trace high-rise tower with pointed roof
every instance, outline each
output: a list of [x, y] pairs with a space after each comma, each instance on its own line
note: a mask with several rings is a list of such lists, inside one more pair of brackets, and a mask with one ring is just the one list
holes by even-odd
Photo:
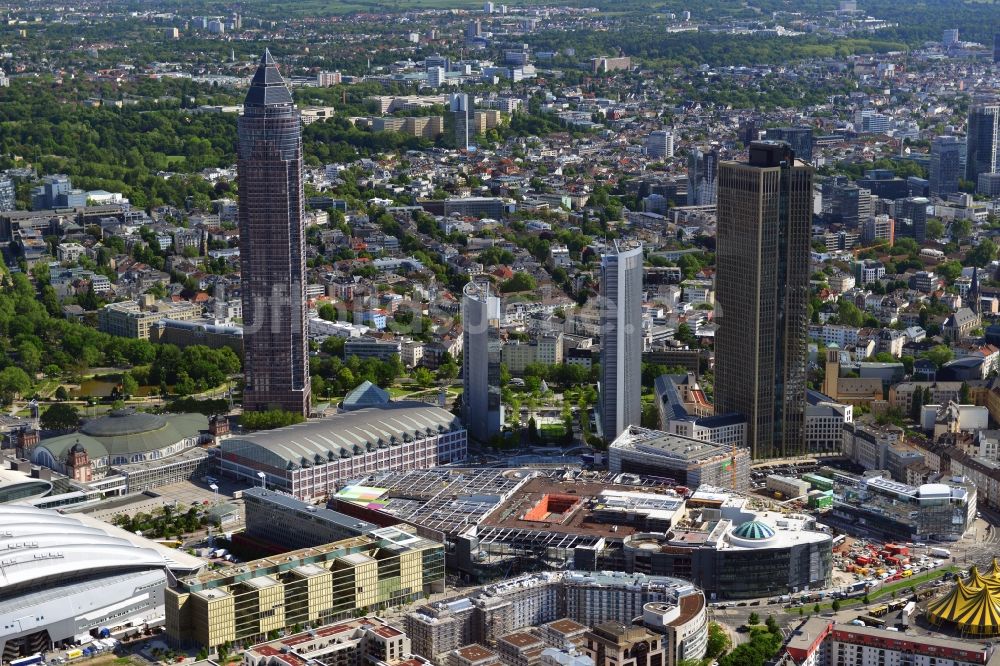
[[244, 410], [255, 411], [277, 408], [308, 415], [310, 403], [310, 382], [308, 360], [305, 248], [303, 221], [304, 206], [301, 119], [290, 92], [269, 52], [265, 51], [251, 82], [238, 123], [239, 222], [246, 382], [243, 404]]

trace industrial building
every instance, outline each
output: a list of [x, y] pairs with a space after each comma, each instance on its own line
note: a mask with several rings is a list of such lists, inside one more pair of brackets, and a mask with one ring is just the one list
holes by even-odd
[[165, 594], [167, 636], [172, 643], [178, 645], [194, 644], [211, 648], [237, 641], [261, 641], [271, 633], [297, 625], [322, 624], [411, 602], [429, 593], [442, 591], [444, 583], [444, 546], [398, 527], [385, 527], [367, 534], [315, 547], [305, 548], [180, 579]]
[[51, 510], [8, 504], [0, 506], [0, 656], [6, 661], [77, 641], [106, 630], [113, 634], [162, 623], [164, 616], [164, 592], [168, 579], [168, 569], [174, 575], [187, 575], [200, 569], [204, 562], [88, 517], [63, 515]]
[[333, 495], [342, 481], [378, 471], [420, 469], [464, 460], [467, 452], [467, 432], [454, 415], [442, 409], [419, 402], [393, 402], [272, 430], [231, 437], [221, 442], [219, 461], [222, 474], [258, 483], [262, 473], [268, 486], [307, 501]]

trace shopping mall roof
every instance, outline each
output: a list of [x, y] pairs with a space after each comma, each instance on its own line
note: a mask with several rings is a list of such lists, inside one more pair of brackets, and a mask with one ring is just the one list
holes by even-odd
[[339, 414], [323, 419], [315, 419], [273, 430], [232, 437], [222, 442], [220, 448], [224, 454], [231, 453], [246, 459], [283, 469], [291, 469], [329, 463], [339, 458], [347, 458], [380, 448], [392, 447], [419, 439], [462, 429], [459, 419], [453, 414], [440, 408], [416, 401], [403, 401]]

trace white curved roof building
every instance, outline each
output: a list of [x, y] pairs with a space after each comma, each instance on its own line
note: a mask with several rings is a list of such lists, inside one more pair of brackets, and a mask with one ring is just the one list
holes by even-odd
[[35, 499], [47, 496], [52, 492], [53, 484], [49, 480], [41, 478], [34, 478], [29, 474], [12, 469], [0, 468], [0, 504], [11, 502]]
[[167, 581], [166, 572], [170, 565], [159, 549], [139, 545], [110, 528], [106, 530], [73, 516], [28, 506], [0, 504], [0, 656], [6, 660], [48, 649], [54, 645], [66, 644], [106, 629], [111, 633], [163, 620], [163, 592]]

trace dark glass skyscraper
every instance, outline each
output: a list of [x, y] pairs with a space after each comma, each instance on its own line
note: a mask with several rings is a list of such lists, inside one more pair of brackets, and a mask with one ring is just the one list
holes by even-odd
[[801, 454], [804, 447], [804, 414], [806, 403], [809, 279], [813, 168], [795, 159], [795, 153], [785, 142], [752, 142], [749, 162], [722, 162], [719, 169], [717, 215], [717, 318], [719, 322], [715, 337], [715, 413], [739, 412], [748, 419], [748, 442], [754, 459]]
[[966, 173], [965, 178], [973, 183], [978, 183], [979, 175], [985, 173], [997, 173], [1000, 169], [1000, 104], [992, 103], [988, 104], [976, 104], [970, 110], [968, 120], [966, 164]]
[[239, 219], [246, 384], [243, 403], [245, 410], [252, 411], [276, 408], [308, 415], [310, 402], [306, 308], [305, 246], [303, 224], [302, 145], [300, 115], [270, 53], [266, 50], [251, 83], [238, 124]]

